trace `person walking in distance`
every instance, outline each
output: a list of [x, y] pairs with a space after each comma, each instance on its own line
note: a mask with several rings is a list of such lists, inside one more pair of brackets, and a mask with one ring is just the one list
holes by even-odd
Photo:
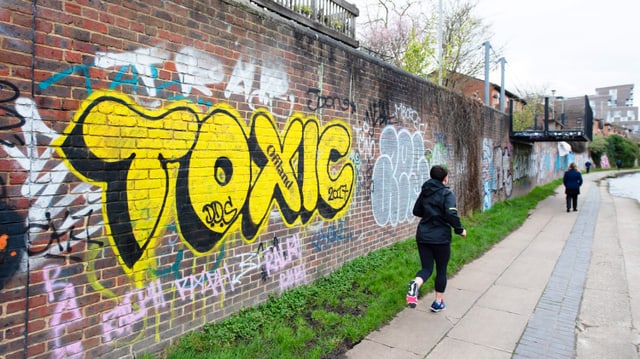
[[577, 200], [580, 193], [580, 188], [583, 182], [582, 176], [580, 172], [579, 172], [575, 163], [571, 163], [568, 169], [565, 173], [563, 179], [563, 183], [565, 187], [566, 200], [566, 204], [567, 212], [569, 212], [572, 207], [573, 211], [577, 211]]
[[434, 261], [436, 274], [435, 281], [435, 299], [431, 306], [432, 312], [438, 312], [446, 308], [443, 298], [447, 283], [447, 268], [450, 257], [452, 236], [451, 229], [458, 235], [466, 237], [467, 233], [461, 223], [456, 206], [456, 198], [453, 192], [447, 187], [448, 181], [448, 170], [442, 166], [436, 165], [430, 169], [430, 179], [422, 185], [421, 192], [414, 205], [413, 214], [421, 218], [417, 228], [416, 239], [421, 264], [421, 268], [417, 273], [415, 279], [411, 280], [406, 297], [407, 305], [414, 309], [417, 305], [420, 286], [429, 279], [434, 269]]

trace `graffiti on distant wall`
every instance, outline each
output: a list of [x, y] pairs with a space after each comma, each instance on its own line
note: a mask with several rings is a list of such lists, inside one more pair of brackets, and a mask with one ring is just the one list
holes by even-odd
[[510, 198], [513, 190], [513, 176], [511, 168], [511, 152], [508, 147], [496, 146], [493, 145], [493, 140], [489, 138], [483, 138], [482, 163], [483, 191], [483, 210], [489, 209], [493, 204], [495, 194], [500, 191], [502, 195], [501, 198]]
[[371, 196], [372, 211], [377, 224], [381, 226], [390, 225], [394, 226], [400, 223], [413, 220], [412, 207], [421, 189], [421, 185], [429, 178], [429, 170], [432, 165], [445, 163], [448, 155], [444, 147], [437, 143], [432, 149], [428, 149], [420, 132], [412, 133], [405, 129], [398, 130], [393, 126], [387, 126], [382, 130], [378, 144], [379, 152], [373, 170]]
[[611, 168], [610, 162], [607, 155], [605, 154], [604, 153], [600, 159], [600, 167], [606, 169]]

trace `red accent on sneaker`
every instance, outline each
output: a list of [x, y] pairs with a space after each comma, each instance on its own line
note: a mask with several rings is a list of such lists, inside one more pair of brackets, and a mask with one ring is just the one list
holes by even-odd
[[406, 298], [407, 305], [412, 308], [414, 308], [417, 306], [418, 300], [416, 296], [411, 296], [407, 295]]

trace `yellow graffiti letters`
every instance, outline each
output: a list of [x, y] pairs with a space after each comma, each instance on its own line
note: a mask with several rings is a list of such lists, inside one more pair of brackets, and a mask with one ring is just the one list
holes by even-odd
[[[171, 214], [167, 206], [167, 199], [171, 194], [169, 183], [175, 172], [167, 169], [166, 162], [180, 158], [188, 152], [196, 137], [199, 117], [197, 107], [186, 102], [178, 102], [160, 110], [148, 110], [138, 105], [130, 98], [121, 94], [103, 91], [97, 91], [84, 101], [73, 120], [60, 138], [54, 143], [77, 175], [103, 188], [103, 209], [108, 234], [118, 258], [129, 268], [138, 263], [137, 275], [144, 276], [144, 268], [153, 267], [153, 262], [140, 261], [146, 250], [153, 250], [155, 243], [170, 220]], [[159, 138], [148, 136], [151, 130], [166, 132]]]
[[[320, 214], [326, 218], [332, 218], [347, 209], [352, 196], [354, 186], [355, 174], [355, 169], [352, 161], [348, 158], [351, 146], [351, 138], [349, 129], [340, 122], [334, 121], [325, 127], [318, 144], [318, 182], [320, 187], [318, 209]], [[342, 193], [337, 197], [335, 193]]]
[[192, 149], [181, 161], [181, 168], [177, 184], [177, 213], [180, 232], [191, 248], [201, 253], [209, 252], [216, 246], [227, 232], [232, 229], [243, 206], [251, 184], [251, 156], [247, 143], [244, 126], [235, 110], [228, 105], [218, 105], [204, 119], [197, 140]]
[[[293, 167], [295, 158], [299, 152], [300, 142], [303, 124], [299, 119], [293, 119], [289, 121], [283, 144], [281, 141], [278, 129], [273, 117], [270, 113], [264, 110], [256, 110], [253, 116], [251, 134], [249, 141], [253, 154], [253, 158], [260, 168], [251, 191], [248, 213], [251, 219], [260, 219], [265, 218], [272, 205], [272, 197], [278, 203], [285, 219], [289, 223], [295, 221], [301, 207], [300, 189], [298, 185], [298, 170]], [[257, 226], [252, 226], [256, 230], [259, 225], [259, 221]]]
[[337, 119], [320, 128], [318, 119], [294, 114], [281, 132], [272, 114], [265, 109], [254, 110], [249, 127], [244, 123], [237, 110], [227, 104], [219, 104], [204, 112], [190, 102], [178, 101], [160, 109], [150, 110], [143, 108], [126, 95], [107, 91], [96, 91], [83, 102], [72, 122], [54, 144], [72, 171], [81, 178], [102, 187], [103, 212], [108, 237], [119, 260], [141, 287], [155, 267], [153, 252], [165, 230], [173, 221], [183, 243], [198, 254], [207, 254], [219, 247], [230, 232], [240, 230], [245, 240], [252, 241], [266, 224], [275, 203], [286, 225], [306, 224], [316, 212], [324, 218], [331, 219], [344, 214], [353, 196], [355, 169], [350, 157], [351, 137], [350, 128]]

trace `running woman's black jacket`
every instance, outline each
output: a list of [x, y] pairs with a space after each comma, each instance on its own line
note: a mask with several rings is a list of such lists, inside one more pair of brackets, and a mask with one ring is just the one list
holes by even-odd
[[459, 218], [456, 206], [456, 199], [454, 193], [440, 181], [434, 179], [430, 179], [422, 185], [422, 189], [413, 209], [413, 214], [421, 218], [420, 222], [417, 229], [416, 240], [421, 243], [438, 244], [447, 244], [452, 241], [451, 227], [456, 234], [461, 234], [464, 229]]

